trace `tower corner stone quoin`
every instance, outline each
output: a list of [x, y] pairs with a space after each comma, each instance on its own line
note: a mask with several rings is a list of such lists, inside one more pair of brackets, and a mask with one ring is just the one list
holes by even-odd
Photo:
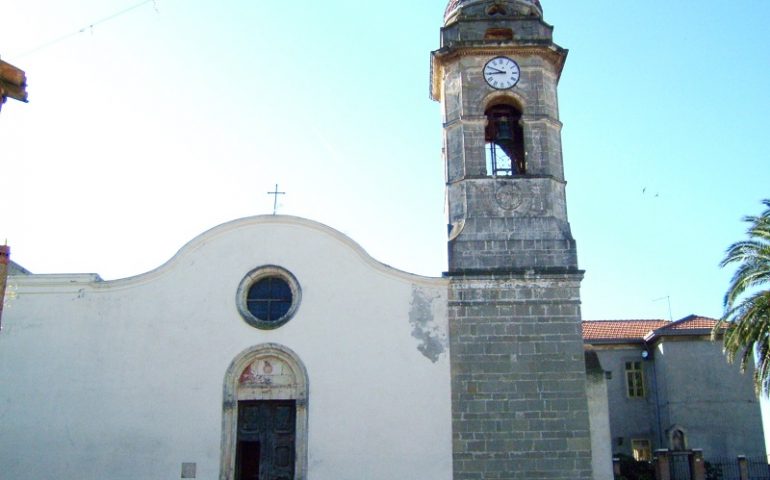
[[0, 245], [0, 329], [2, 325], [2, 317], [8, 273], [8, 267], [10, 256], [10, 247], [6, 245]]

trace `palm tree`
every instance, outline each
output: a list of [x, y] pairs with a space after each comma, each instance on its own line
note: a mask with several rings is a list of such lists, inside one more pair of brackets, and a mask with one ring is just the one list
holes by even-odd
[[754, 376], [754, 383], [757, 394], [770, 392], [770, 199], [765, 199], [762, 203], [768, 208], [759, 216], [748, 216], [743, 219], [751, 225], [747, 231], [748, 239], [734, 243], [728, 248], [720, 267], [737, 264], [737, 269], [732, 278], [724, 300], [725, 314], [712, 331], [712, 338], [724, 333], [723, 345], [728, 361], [733, 362], [736, 358], [740, 359], [740, 369], [744, 371], [757, 360]]

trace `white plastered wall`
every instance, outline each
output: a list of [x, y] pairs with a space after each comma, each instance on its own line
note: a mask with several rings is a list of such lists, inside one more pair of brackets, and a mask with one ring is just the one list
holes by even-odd
[[607, 385], [603, 371], [589, 372], [587, 380], [587, 394], [589, 406], [589, 416], [591, 436], [593, 480], [610, 480], [614, 479], [611, 438]]
[[[307, 369], [309, 387], [308, 410], [308, 478], [319, 480], [418, 478], [447, 480], [451, 478], [451, 405], [446, 316], [446, 281], [405, 274], [375, 262], [346, 237], [322, 225], [299, 219], [281, 216], [248, 218], [222, 225], [196, 238], [160, 269], [130, 279], [103, 282], [93, 275], [31, 275], [10, 278], [16, 295], [4, 316], [4, 329], [0, 334], [0, 460], [4, 480], [63, 478], [179, 478], [182, 462], [196, 462], [198, 478], [219, 478], [224, 382], [226, 369], [241, 351], [266, 342], [285, 346], [295, 352]], [[279, 265], [296, 275], [302, 289], [302, 302], [294, 318], [276, 331], [258, 330], [242, 321], [236, 306], [236, 292], [241, 279], [259, 265]]]

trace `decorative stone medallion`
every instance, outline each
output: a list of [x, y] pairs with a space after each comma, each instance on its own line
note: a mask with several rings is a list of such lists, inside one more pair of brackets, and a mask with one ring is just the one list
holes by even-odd
[[500, 207], [506, 210], [515, 210], [520, 208], [524, 202], [524, 196], [521, 190], [517, 185], [509, 183], [504, 183], [497, 186], [495, 194], [496, 201]]

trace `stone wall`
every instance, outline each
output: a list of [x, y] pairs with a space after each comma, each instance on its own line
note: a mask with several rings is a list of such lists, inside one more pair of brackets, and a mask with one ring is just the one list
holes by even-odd
[[579, 333], [579, 275], [533, 275], [523, 276], [452, 277], [449, 296], [450, 350], [452, 368], [453, 434], [455, 457], [454, 480], [486, 479], [504, 480], [540, 478], [572, 480], [591, 478], [591, 454], [583, 345]]

